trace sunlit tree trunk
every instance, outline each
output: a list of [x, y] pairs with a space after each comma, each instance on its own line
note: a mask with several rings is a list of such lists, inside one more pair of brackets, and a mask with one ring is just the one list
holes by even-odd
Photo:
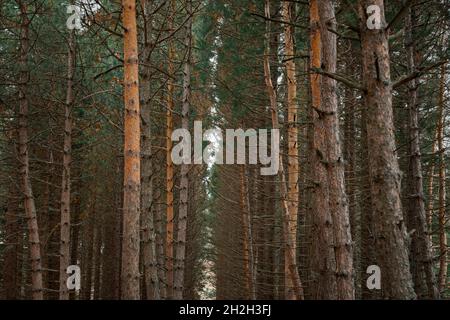
[[[295, 249], [295, 240], [290, 232], [289, 218], [288, 191], [284, 175], [283, 160], [282, 153], [279, 156], [279, 168], [278, 173], [282, 206], [283, 206], [283, 235], [287, 262], [289, 275], [292, 282], [294, 299], [303, 300], [304, 296], [302, 284], [299, 275], [297, 267]], [[266, 40], [264, 56], [264, 78], [270, 101], [270, 109], [272, 124], [272, 128], [279, 129], [278, 111], [276, 93], [272, 81], [269, 56], [270, 58], [270, 0], [266, 0], [265, 4], [266, 30]]]
[[[284, 24], [285, 62], [287, 89], [287, 102], [288, 124], [287, 130], [288, 140], [288, 166], [287, 170], [288, 182], [289, 229], [289, 231], [295, 240], [297, 237], [297, 221], [299, 201], [299, 184], [298, 186], [299, 172], [298, 145], [298, 134], [297, 117], [298, 113], [297, 102], [297, 90], [296, 69], [294, 57], [294, 29], [292, 24]], [[290, 260], [285, 257], [285, 299], [294, 299], [292, 282], [289, 276], [289, 267], [286, 262]], [[292, 15], [293, 3], [289, 1], [283, 1], [282, 8], [282, 13], [283, 21], [292, 21]], [[296, 241], [294, 241], [294, 246], [293, 250], [296, 258]]]
[[[167, 299], [173, 299], [174, 272], [173, 268], [174, 256], [174, 196], [173, 192], [174, 182], [174, 173], [173, 162], [171, 156], [172, 148], [173, 144], [171, 138], [173, 130], [174, 93], [174, 82], [172, 77], [174, 76], [174, 61], [175, 55], [174, 40], [169, 38], [168, 51], [168, 63], [167, 98], [166, 125], [166, 262], [167, 284]], [[175, 2], [174, 0], [170, 0], [169, 5], [169, 31], [172, 32], [174, 28]]]
[[122, 299], [140, 299], [139, 284], [140, 219], [140, 116], [139, 97], [138, 74], [138, 53], [137, 38], [136, 11], [135, 0], [123, 0], [123, 4], [124, 50], [124, 102], [125, 106], [124, 129], [124, 189], [123, 212], [123, 223], [121, 293]]
[[[350, 220], [344, 180], [344, 166], [340, 135], [336, 89], [336, 81], [312, 72], [311, 77], [311, 84], [313, 124], [313, 161], [314, 185], [312, 206], [315, 231], [313, 240], [315, 249], [313, 261], [314, 269], [319, 269], [314, 294], [314, 298], [337, 299], [354, 299], [353, 248], [350, 227]], [[336, 35], [328, 29], [336, 29], [333, 1], [327, 0], [310, 2], [311, 48], [311, 69], [323, 68], [326, 72], [335, 73], [337, 61], [337, 42]]]

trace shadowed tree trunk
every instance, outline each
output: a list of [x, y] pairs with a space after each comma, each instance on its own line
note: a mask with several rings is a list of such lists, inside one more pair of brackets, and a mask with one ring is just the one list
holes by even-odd
[[65, 106], [64, 140], [63, 151], [63, 164], [62, 181], [61, 198], [60, 245], [59, 278], [60, 291], [59, 300], [69, 300], [69, 292], [67, 286], [67, 279], [68, 275], [66, 271], [70, 263], [70, 240], [71, 214], [70, 210], [71, 200], [71, 172], [72, 150], [72, 107], [74, 98], [73, 91], [73, 83], [75, 64], [75, 45], [74, 41], [75, 33], [72, 29], [69, 34], [68, 45], [67, 87]]
[[[419, 299], [427, 298], [432, 299], [438, 298], [438, 293], [435, 283], [432, 260], [430, 240], [428, 234], [424, 200], [422, 170], [421, 159], [419, 125], [418, 82], [414, 78], [408, 85], [408, 99], [409, 115], [408, 119], [409, 139], [409, 156], [408, 177], [407, 181], [408, 189], [407, 201], [408, 205], [407, 210], [407, 219], [409, 232], [412, 233], [411, 240], [411, 249], [410, 253], [411, 271], [414, 283], [415, 291]], [[413, 28], [416, 23], [413, 10], [410, 8], [405, 20], [406, 28], [405, 45], [407, 51], [408, 73], [412, 73], [416, 71], [416, 61], [417, 54], [415, 41], [413, 33]]]
[[154, 178], [152, 152], [151, 107], [150, 99], [151, 99], [150, 83], [151, 75], [150, 66], [152, 49], [152, 22], [153, 16], [151, 12], [151, 1], [147, 0], [144, 4], [145, 25], [144, 44], [142, 60], [144, 64], [142, 72], [141, 90], [142, 102], [141, 114], [142, 128], [141, 144], [142, 148], [141, 160], [142, 170], [141, 210], [142, 214], [141, 218], [143, 260], [146, 298], [149, 300], [160, 299], [159, 279], [157, 273], [156, 243], [154, 215], [155, 211], [155, 207], [153, 199]]
[[441, 67], [440, 78], [440, 90], [438, 118], [438, 137], [439, 163], [439, 213], [438, 217], [439, 223], [439, 246], [440, 250], [439, 267], [439, 291], [441, 292], [445, 289], [447, 282], [447, 235], [446, 226], [447, 222], [446, 217], [446, 184], [445, 151], [444, 141], [445, 131], [444, 133], [445, 125], [445, 116], [444, 112], [445, 104], [445, 91], [446, 67], [444, 63]]
[[[186, 245], [186, 239], [188, 215], [189, 176], [188, 178], [189, 164], [182, 163], [181, 166], [180, 189], [179, 210], [177, 228], [177, 236], [175, 262], [174, 289], [174, 299], [183, 299], [184, 286]], [[189, 131], [189, 121], [191, 97], [191, 74], [192, 28], [193, 13], [191, 0], [186, 0], [186, 7], [188, 18], [185, 28], [185, 44], [187, 52], [186, 55], [186, 60], [184, 64], [183, 79], [182, 124], [182, 128]]]
[[38, 224], [36, 210], [35, 200], [30, 179], [29, 146], [28, 126], [29, 106], [29, 100], [27, 94], [27, 90], [29, 79], [28, 57], [29, 49], [29, 26], [31, 22], [28, 17], [28, 6], [23, 2], [19, 1], [21, 21], [20, 30], [20, 47], [19, 66], [20, 70], [18, 87], [19, 89], [19, 153], [18, 157], [20, 164], [20, 171], [25, 212], [27, 223], [31, 265], [31, 282], [32, 298], [35, 300], [43, 300], [42, 262]]
[[[367, 116], [366, 126], [368, 141], [368, 154], [370, 185], [370, 190], [372, 197], [374, 244], [376, 263], [381, 268], [381, 289], [383, 298], [390, 299], [413, 299], [417, 296], [414, 293], [408, 253], [408, 238], [404, 221], [400, 196], [400, 172], [397, 158], [394, 131], [392, 103], [392, 86], [390, 76], [390, 65], [388, 41], [388, 34], [384, 13], [384, 0], [362, 0], [359, 4], [359, 11], [361, 22], [362, 59], [363, 73], [363, 83], [366, 90], [365, 105]], [[366, 23], [367, 19], [366, 8], [370, 5], [377, 5], [380, 9], [382, 28], [373, 30], [368, 29]]]

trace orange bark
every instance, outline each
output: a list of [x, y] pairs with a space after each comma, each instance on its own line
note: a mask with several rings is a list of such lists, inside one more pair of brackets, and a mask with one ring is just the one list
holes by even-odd
[[[304, 300], [304, 294], [296, 263], [294, 246], [295, 240], [290, 232], [290, 226], [289, 222], [290, 218], [289, 214], [288, 195], [287, 186], [284, 175], [283, 157], [281, 153], [279, 156], [279, 168], [278, 175], [279, 177], [281, 198], [283, 209], [283, 215], [282, 219], [283, 225], [283, 234], [288, 270], [289, 277], [291, 278], [293, 289], [293, 298], [299, 300]], [[270, 0], [266, 0], [265, 4], [266, 30], [266, 41], [264, 57], [264, 78], [270, 101], [270, 108], [272, 123], [272, 127], [275, 129], [279, 129], [279, 124], [277, 102], [276, 92], [273, 85], [272, 81], [269, 58], [270, 54], [270, 43], [269, 39], [270, 29]]]
[[[166, 205], [167, 203], [166, 220], [167, 224], [166, 229], [166, 261], [167, 283], [167, 298], [171, 299], [173, 292], [173, 282], [174, 278], [173, 265], [173, 260], [174, 254], [173, 250], [174, 246], [173, 240], [174, 234], [174, 227], [173, 186], [174, 173], [171, 155], [173, 143], [172, 142], [171, 137], [173, 130], [173, 115], [174, 103], [173, 99], [174, 91], [174, 85], [172, 77], [174, 73], [174, 66], [173, 62], [175, 54], [173, 40], [169, 40], [168, 65], [168, 70], [169, 78], [167, 84], [167, 91], [166, 138]], [[175, 9], [175, 4], [174, 0], [171, 0], [170, 4], [171, 8], [170, 24], [169, 29], [173, 30], [173, 17]]]
[[[285, 51], [285, 63], [287, 87], [287, 96], [288, 126], [287, 130], [288, 138], [288, 189], [289, 223], [289, 231], [295, 240], [293, 244], [294, 255], [296, 254], [297, 220], [299, 201], [299, 188], [298, 184], [299, 176], [298, 145], [298, 134], [297, 117], [298, 113], [297, 104], [297, 92], [296, 69], [294, 57], [294, 27], [290, 24], [285, 24], [284, 29]], [[288, 266], [285, 262], [285, 293], [286, 299], [294, 299], [292, 282], [289, 277]], [[291, 21], [292, 13], [292, 3], [288, 1], [284, 1], [282, 11], [284, 21]]]
[[122, 283], [121, 294], [123, 299], [140, 299], [139, 284], [139, 276], [140, 228], [140, 112], [139, 97], [138, 74], [138, 49], [137, 42], [136, 9], [135, 0], [123, 0], [123, 25], [125, 29], [124, 34], [124, 102], [125, 106], [124, 127], [124, 188], [123, 211], [123, 232], [122, 255]]

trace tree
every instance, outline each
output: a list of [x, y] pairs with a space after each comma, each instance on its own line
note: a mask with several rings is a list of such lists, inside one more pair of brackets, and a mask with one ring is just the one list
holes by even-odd
[[[285, 56], [285, 62], [287, 89], [287, 100], [288, 126], [287, 130], [288, 140], [288, 166], [287, 170], [288, 176], [289, 226], [290, 225], [289, 231], [295, 240], [297, 237], [297, 219], [299, 203], [299, 170], [298, 147], [298, 129], [297, 123], [298, 119], [297, 97], [297, 87], [294, 46], [294, 29], [293, 24], [285, 23], [284, 28]], [[287, 299], [293, 299], [295, 295], [292, 291], [293, 289], [289, 275], [289, 266], [285, 263], [285, 287]], [[282, 8], [282, 16], [284, 21], [291, 22], [293, 2], [283, 1]], [[296, 252], [296, 243], [295, 241], [293, 251]], [[285, 261], [289, 260], [287, 257], [288, 253], [285, 253], [286, 256]]]
[[[167, 96], [166, 119], [166, 207], [166, 261], [167, 283], [167, 298], [172, 300], [173, 296], [174, 274], [173, 270], [174, 242], [174, 194], [173, 190], [174, 186], [174, 172], [172, 156], [171, 157], [173, 143], [171, 139], [174, 123], [173, 117], [174, 107], [174, 83], [173, 79], [174, 75], [174, 63], [175, 55], [174, 40], [170, 38], [168, 46], [168, 63], [167, 72], [168, 76], [167, 85]], [[174, 29], [175, 2], [174, 0], [170, 0], [168, 3], [169, 9], [169, 31], [173, 33]]]
[[71, 214], [70, 208], [71, 202], [71, 176], [72, 146], [72, 107], [74, 99], [73, 89], [75, 62], [76, 55], [74, 37], [75, 39], [75, 31], [71, 30], [69, 34], [68, 43], [68, 55], [67, 78], [67, 88], [65, 106], [65, 111], [63, 157], [62, 188], [61, 186], [61, 220], [60, 225], [61, 229], [60, 234], [60, 266], [59, 273], [60, 295], [60, 300], [69, 300], [69, 292], [67, 286], [67, 268], [70, 264], [70, 236]]
[[[377, 264], [383, 272], [382, 281], [382, 294], [384, 298], [393, 299], [414, 299], [416, 296], [414, 291], [410, 269], [408, 250], [408, 237], [403, 217], [402, 205], [400, 198], [400, 174], [398, 162], [395, 152], [395, 145], [392, 102], [392, 85], [391, 81], [388, 36], [384, 12], [384, 0], [378, 0], [372, 1], [364, 0], [359, 2], [359, 13], [361, 21], [361, 36], [363, 77], [365, 92], [365, 108], [367, 113], [366, 126], [368, 141], [368, 155], [371, 199], [372, 199], [374, 243]], [[380, 9], [380, 15], [382, 28], [372, 30], [368, 29], [366, 23], [368, 19], [366, 8], [370, 5], [377, 5]]]
[[124, 126], [124, 183], [123, 218], [122, 266], [122, 289], [121, 291], [122, 299], [140, 299], [139, 284], [140, 222], [140, 114], [138, 78], [138, 53], [137, 38], [136, 15], [136, 8], [134, 0], [123, 0], [122, 4], [123, 8], [124, 44], [124, 103], [125, 107]]
[[[186, 242], [188, 211], [189, 179], [188, 175], [189, 171], [189, 165], [185, 163], [181, 164], [180, 191], [177, 237], [175, 260], [174, 291], [174, 299], [182, 299], [183, 295], [185, 268]], [[191, 99], [191, 75], [192, 63], [191, 59], [192, 53], [192, 23], [193, 17], [192, 4], [192, 0], [186, 0], [186, 9], [188, 17], [188, 20], [185, 26], [185, 46], [187, 51], [184, 65], [183, 78], [182, 124], [182, 128], [189, 131], [189, 122]]]
[[444, 152], [444, 129], [445, 120], [444, 113], [446, 66], [443, 64], [440, 71], [439, 103], [438, 120], [438, 138], [437, 136], [439, 155], [439, 247], [440, 249], [438, 285], [439, 283], [439, 291], [444, 290], [446, 283], [448, 266], [447, 265], [447, 235], [446, 226], [447, 222], [445, 209], [446, 205], [446, 183], [445, 185], [446, 170]]
[[150, 66], [151, 62], [151, 54], [153, 49], [152, 38], [152, 21], [153, 17], [151, 10], [150, 1], [146, 0], [144, 4], [143, 12], [144, 18], [144, 46], [142, 54], [143, 67], [141, 79], [141, 85], [142, 105], [141, 110], [142, 132], [141, 142], [142, 152], [141, 156], [142, 176], [141, 218], [142, 238], [143, 244], [142, 248], [143, 252], [146, 298], [150, 300], [156, 299], [160, 299], [160, 285], [158, 275], [156, 249], [156, 238], [154, 217], [155, 209], [155, 202], [153, 201], [154, 179], [153, 153], [151, 140], [152, 136], [151, 113], [151, 70]]
[[[280, 188], [281, 198], [283, 206], [283, 235], [285, 243], [285, 251], [288, 268], [288, 274], [292, 281], [294, 299], [303, 300], [304, 296], [302, 284], [299, 275], [297, 267], [295, 249], [295, 239], [291, 232], [289, 221], [290, 219], [288, 201], [288, 192], [284, 175], [283, 160], [282, 153], [279, 156], [279, 168], [278, 173]], [[279, 124], [277, 102], [276, 93], [272, 81], [269, 57], [270, 53], [270, 43], [269, 39], [270, 27], [270, 0], [265, 0], [265, 16], [267, 20], [266, 25], [266, 42], [264, 56], [264, 75], [266, 87], [270, 101], [270, 110], [272, 122], [272, 128], [279, 129]]]
[[36, 210], [36, 206], [30, 176], [29, 144], [28, 127], [29, 106], [28, 93], [29, 70], [28, 66], [29, 42], [29, 26], [31, 22], [28, 16], [28, 7], [26, 3], [19, 1], [20, 15], [21, 19], [20, 30], [20, 48], [19, 63], [20, 69], [18, 89], [19, 89], [19, 153], [18, 158], [20, 165], [20, 172], [22, 183], [22, 191], [24, 199], [24, 206], [27, 223], [30, 251], [32, 286], [32, 298], [35, 300], [43, 300], [42, 266], [41, 263], [42, 259], [40, 245], [39, 231]]
[[[420, 145], [419, 124], [418, 99], [418, 82], [414, 79], [408, 83], [408, 91], [409, 99], [408, 103], [409, 111], [408, 123], [409, 135], [409, 158], [407, 186], [408, 186], [408, 206], [406, 209], [406, 215], [409, 229], [411, 234], [411, 271], [413, 278], [415, 290], [418, 298], [426, 298], [435, 299], [439, 296], [435, 283], [432, 260], [430, 239], [428, 235], [424, 200], [422, 170]], [[418, 54], [416, 47], [416, 41], [413, 34], [413, 28], [416, 24], [416, 18], [415, 11], [409, 7], [406, 15], [405, 22], [406, 31], [405, 38], [405, 46], [407, 50], [408, 71], [410, 74], [416, 71], [416, 62]]]
[[[318, 298], [341, 299], [354, 299], [352, 243], [350, 229], [350, 222], [347, 199], [344, 183], [344, 167], [341, 143], [339, 135], [339, 126], [336, 89], [336, 81], [329, 77], [324, 77], [317, 73], [311, 73], [311, 84], [313, 124], [313, 148], [312, 153], [314, 186], [312, 203], [315, 234], [317, 238], [313, 238], [315, 248], [314, 252], [313, 265], [315, 269], [319, 270], [314, 296]], [[333, 5], [331, 1], [313, 1], [310, 4], [311, 46], [311, 67], [312, 71], [322, 68], [329, 73], [336, 73], [336, 35], [329, 30], [336, 27]]]

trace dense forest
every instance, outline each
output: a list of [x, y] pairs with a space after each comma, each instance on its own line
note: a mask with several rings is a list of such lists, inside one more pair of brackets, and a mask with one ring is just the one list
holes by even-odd
[[449, 235], [450, 153], [450, 0], [0, 0], [0, 299], [103, 300], [242, 299], [255, 300], [450, 299], [448, 239]]

